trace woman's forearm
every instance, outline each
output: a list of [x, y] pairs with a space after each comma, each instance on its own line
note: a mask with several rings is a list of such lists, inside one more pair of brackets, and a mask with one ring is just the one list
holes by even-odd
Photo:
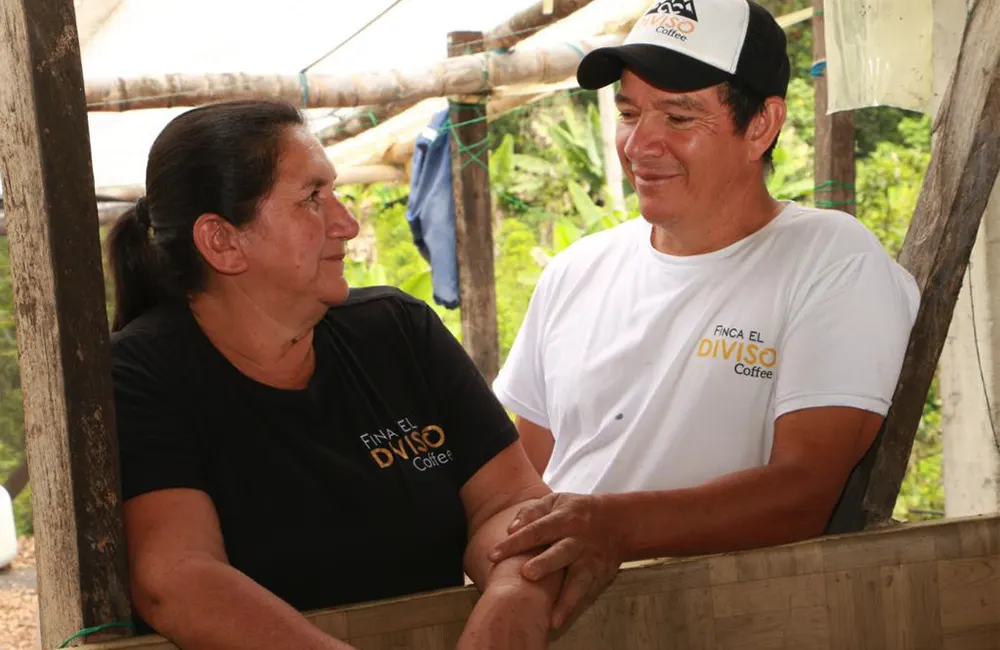
[[295, 609], [230, 565], [209, 558], [193, 558], [177, 564], [164, 579], [136, 599], [140, 613], [158, 632], [186, 650], [354, 650], [351, 646], [322, 632]]
[[521, 575], [521, 567], [532, 555], [523, 555], [509, 558], [494, 565], [487, 556], [496, 544], [507, 535], [507, 527], [522, 505], [518, 504], [496, 514], [478, 528], [471, 538], [466, 551], [466, 571], [483, 593], [468, 621], [459, 645], [459, 650], [506, 648], [527, 650], [546, 648], [551, 626], [551, 613], [562, 583], [562, 573], [557, 573], [538, 581], [529, 581]]

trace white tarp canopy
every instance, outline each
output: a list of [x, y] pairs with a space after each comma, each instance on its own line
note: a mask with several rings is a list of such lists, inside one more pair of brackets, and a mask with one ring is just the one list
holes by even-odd
[[[123, 0], [82, 48], [84, 77], [123, 77], [172, 73], [210, 73], [239, 72], [295, 74], [345, 40], [393, 4], [396, 0], [287, 0], [259, 5], [245, 0]], [[310, 70], [319, 73], [351, 73], [421, 66], [447, 57], [447, 33], [460, 30], [488, 30], [530, 5], [536, 0], [491, 0], [483, 3], [464, 0], [402, 0], [375, 23]], [[143, 183], [146, 155], [155, 136], [171, 118], [186, 109], [159, 109], [118, 113], [89, 113], [95, 182], [97, 186], [134, 185]], [[78, 0], [78, 23], [89, 7], [108, 4], [107, 0]], [[310, 111], [312, 117], [329, 116], [330, 110]]]

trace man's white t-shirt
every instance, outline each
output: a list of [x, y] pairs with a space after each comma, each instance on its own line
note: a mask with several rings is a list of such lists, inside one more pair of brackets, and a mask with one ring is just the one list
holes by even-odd
[[920, 298], [915, 280], [886, 253], [874, 235], [849, 214], [785, 203], [782, 212], [761, 230], [724, 249], [702, 255], [679, 257], [662, 254], [651, 246], [651, 225], [641, 218], [582, 239], [554, 258], [544, 270], [510, 354], [493, 387], [509, 411], [553, 431], [555, 446], [543, 478], [556, 492], [599, 493], [668, 489], [697, 485], [728, 473], [767, 464], [776, 418], [809, 407], [848, 406], [885, 415], [895, 388]]

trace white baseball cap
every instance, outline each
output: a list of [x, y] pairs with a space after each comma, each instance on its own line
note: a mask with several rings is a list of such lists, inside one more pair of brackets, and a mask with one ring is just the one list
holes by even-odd
[[577, 79], [581, 88], [596, 89], [610, 84], [620, 79], [624, 69], [628, 68], [653, 85], [668, 91], [690, 92], [735, 79], [764, 96], [786, 96], [790, 72], [786, 34], [768, 11], [751, 0], [658, 0], [638, 21], [620, 46], [595, 49], [583, 58], [578, 68]]

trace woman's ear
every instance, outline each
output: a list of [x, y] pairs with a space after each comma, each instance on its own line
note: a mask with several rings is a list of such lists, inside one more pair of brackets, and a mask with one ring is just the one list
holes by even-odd
[[752, 119], [746, 135], [749, 148], [749, 157], [755, 161], [760, 160], [778, 137], [787, 116], [787, 108], [783, 99], [779, 97], [768, 97], [761, 111]]
[[217, 214], [207, 213], [200, 216], [196, 221], [193, 227], [193, 240], [196, 248], [209, 266], [218, 273], [225, 275], [236, 275], [245, 271], [247, 267], [247, 260], [240, 230]]

